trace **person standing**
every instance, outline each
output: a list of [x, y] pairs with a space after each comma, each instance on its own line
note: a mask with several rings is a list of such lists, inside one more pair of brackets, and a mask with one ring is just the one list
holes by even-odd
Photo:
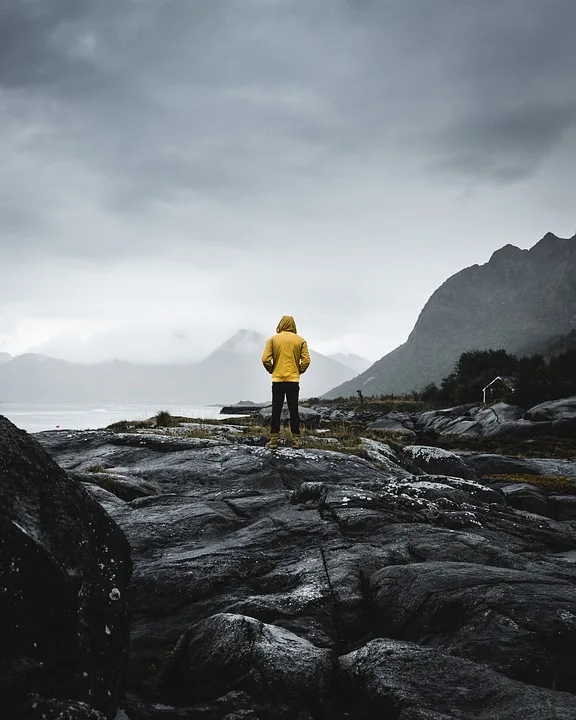
[[272, 413], [270, 429], [270, 439], [266, 447], [274, 449], [278, 447], [278, 439], [280, 431], [280, 421], [285, 397], [289, 408], [292, 443], [294, 447], [300, 447], [300, 420], [298, 410], [299, 387], [300, 375], [306, 372], [310, 364], [310, 357], [306, 340], [297, 334], [297, 329], [293, 316], [284, 315], [277, 326], [275, 335], [268, 339], [262, 357], [263, 366], [272, 376]]

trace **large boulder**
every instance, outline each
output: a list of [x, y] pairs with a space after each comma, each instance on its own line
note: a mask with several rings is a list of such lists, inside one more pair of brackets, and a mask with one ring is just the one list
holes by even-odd
[[576, 396], [545, 402], [544, 402], [533, 407], [525, 413], [524, 418], [533, 422], [543, 422], [547, 421], [556, 422], [560, 422], [565, 421], [571, 423], [576, 422]]
[[1, 646], [0, 685], [3, 708], [11, 708], [13, 718], [94, 718], [113, 715], [122, 691], [129, 632], [127, 600], [131, 570], [130, 549], [122, 531], [79, 482], [73, 481], [60, 469], [35, 440], [0, 415], [0, 574], [3, 579], [0, 595]]
[[446, 450], [439, 448], [417, 445], [412, 445], [403, 448], [403, 454], [419, 468], [428, 474], [442, 474], [476, 481], [477, 477], [473, 469], [456, 454]]
[[508, 503], [516, 509], [541, 515], [553, 518], [557, 516], [556, 508], [549, 502], [546, 496], [533, 486], [525, 483], [513, 483], [511, 484], [505, 484], [502, 489]]
[[393, 433], [405, 436], [411, 438], [415, 438], [416, 434], [412, 427], [407, 426], [405, 423], [393, 417], [387, 416], [382, 416], [373, 422], [369, 423], [367, 427], [368, 430], [386, 433]]
[[553, 401], [545, 402], [535, 406], [525, 413], [524, 419], [531, 422], [536, 427], [546, 428], [546, 434], [571, 438], [576, 438], [576, 396]]
[[569, 720], [576, 716], [576, 698], [566, 693], [557, 693], [512, 680], [479, 664], [453, 657], [434, 648], [385, 639], [375, 639], [360, 649], [352, 652], [341, 659], [342, 683], [347, 692], [347, 706], [351, 711], [351, 716], [363, 720], [375, 718], [393, 718], [397, 720], [529, 720]]
[[248, 616], [224, 613], [214, 615], [186, 631], [179, 640], [173, 653], [162, 673], [161, 685], [165, 695], [171, 700], [185, 705], [196, 700], [240, 690], [272, 703], [276, 697], [286, 697], [303, 703], [316, 702], [326, 698], [330, 685], [333, 657], [329, 650], [316, 647], [309, 641], [276, 625], [269, 625]]

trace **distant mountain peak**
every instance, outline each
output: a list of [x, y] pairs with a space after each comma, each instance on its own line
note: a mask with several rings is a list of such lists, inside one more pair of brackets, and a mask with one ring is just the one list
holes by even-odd
[[264, 335], [255, 331], [246, 329], [241, 329], [217, 348], [214, 352], [224, 352], [242, 355], [252, 355], [257, 351], [262, 352], [266, 339]]
[[489, 264], [495, 264], [503, 262], [515, 262], [523, 254], [529, 252], [525, 250], [522, 250], [516, 246], [511, 244], [507, 244], [494, 252], [489, 260]]
[[561, 238], [550, 232], [548, 232], [545, 236], [528, 251], [529, 255], [538, 261], [543, 260], [551, 260], [557, 263], [562, 255], [567, 259], [569, 255], [573, 253], [575, 247], [576, 235], [572, 238]]
[[558, 236], [555, 233], [548, 231], [536, 245], [537, 245], [543, 242], [550, 242], [548, 241], [556, 242], [558, 241], [563, 243], [571, 241], [576, 239], [576, 233], [571, 237], [566, 238]]
[[576, 239], [576, 235], [571, 238], [562, 238], [551, 232], [547, 232], [538, 242], [529, 249], [521, 249], [516, 246], [511, 244], [507, 244], [495, 251], [490, 258], [489, 263], [491, 265], [504, 263], [515, 262], [521, 258], [537, 256], [544, 257], [557, 254], [563, 250], [569, 250], [573, 248], [573, 244]]

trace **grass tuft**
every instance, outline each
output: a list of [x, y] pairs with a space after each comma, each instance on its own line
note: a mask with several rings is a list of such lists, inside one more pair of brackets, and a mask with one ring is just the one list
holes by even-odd
[[93, 473], [105, 473], [109, 470], [103, 466], [99, 464], [95, 464], [90, 466], [86, 468], [86, 472]]
[[177, 422], [170, 412], [166, 410], [161, 410], [163, 411], [158, 411], [154, 417], [156, 425], [156, 427], [171, 427], [176, 426]]

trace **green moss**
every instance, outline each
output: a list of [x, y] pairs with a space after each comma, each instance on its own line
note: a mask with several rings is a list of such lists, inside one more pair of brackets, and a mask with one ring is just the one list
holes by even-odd
[[522, 474], [496, 474], [484, 476], [484, 479], [503, 482], [514, 483], [523, 483], [530, 484], [548, 493], [555, 493], [576, 495], [576, 479], [566, 476], [542, 476]]
[[93, 473], [106, 473], [108, 470], [103, 466], [99, 464], [95, 464], [90, 466], [86, 468], [86, 472]]

